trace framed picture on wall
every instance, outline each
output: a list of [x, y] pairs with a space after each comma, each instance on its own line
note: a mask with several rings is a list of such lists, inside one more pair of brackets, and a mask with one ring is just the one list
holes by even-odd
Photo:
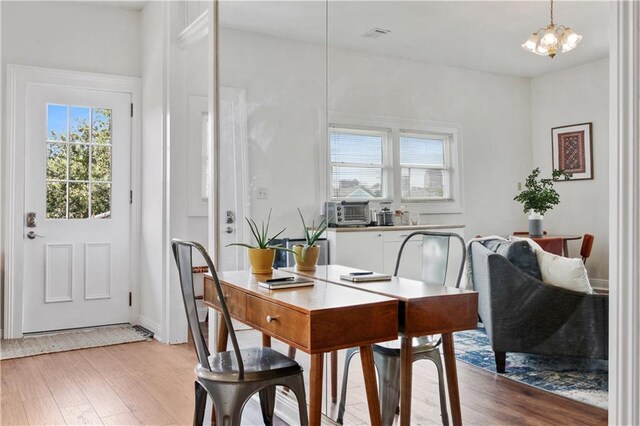
[[576, 180], [593, 179], [592, 122], [558, 127], [552, 128], [552, 153], [553, 169], [556, 169], [567, 172], [572, 173], [572, 177], [568, 180]]

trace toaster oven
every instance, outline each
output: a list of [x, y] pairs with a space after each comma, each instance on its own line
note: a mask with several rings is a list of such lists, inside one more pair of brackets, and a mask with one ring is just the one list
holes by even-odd
[[368, 225], [370, 221], [369, 216], [369, 201], [335, 201], [333, 202], [325, 202], [325, 213], [328, 220], [329, 226], [335, 227], [346, 226], [364, 226]]

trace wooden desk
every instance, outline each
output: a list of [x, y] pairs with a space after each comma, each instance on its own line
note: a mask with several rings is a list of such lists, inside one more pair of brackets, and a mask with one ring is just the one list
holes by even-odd
[[[311, 363], [309, 391], [309, 413], [311, 425], [320, 425], [321, 414], [324, 353], [357, 346], [363, 355], [362, 365], [371, 423], [375, 425], [381, 425], [380, 411], [371, 344], [395, 339], [398, 332], [398, 303], [395, 299], [328, 283], [323, 281], [316, 281], [314, 286], [271, 291], [258, 286], [257, 282], [270, 277], [270, 275], [253, 275], [249, 271], [221, 272], [219, 276], [231, 316], [236, 319], [263, 333], [263, 344], [268, 346], [272, 336], [311, 355]], [[213, 281], [210, 275], [204, 275], [204, 301], [208, 306], [219, 310], [220, 306]], [[217, 348], [218, 352], [226, 350], [228, 332], [224, 321], [220, 321]]]
[[427, 335], [442, 334], [444, 356], [453, 424], [458, 425], [462, 424], [454, 345], [452, 332], [475, 329], [477, 325], [478, 305], [478, 293], [454, 288], [431, 285], [418, 281], [395, 277], [390, 281], [354, 283], [340, 279], [340, 275], [347, 274], [358, 269], [337, 265], [319, 266], [315, 271], [307, 272], [296, 271], [295, 268], [284, 268], [285, 271], [320, 279], [339, 285], [363, 291], [395, 298], [399, 301], [398, 324], [401, 341], [401, 392], [400, 425], [410, 425], [412, 373], [412, 338]]

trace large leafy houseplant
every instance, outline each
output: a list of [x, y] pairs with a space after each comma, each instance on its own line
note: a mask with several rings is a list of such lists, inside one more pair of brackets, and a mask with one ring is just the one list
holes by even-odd
[[543, 235], [542, 223], [544, 214], [560, 202], [560, 198], [558, 192], [553, 188], [554, 183], [562, 177], [567, 181], [571, 176], [571, 174], [560, 170], [554, 170], [551, 178], [539, 178], [540, 172], [540, 168], [535, 168], [527, 178], [525, 182], [525, 189], [516, 196], [514, 200], [522, 203], [524, 213], [529, 212], [529, 233], [531, 236], [538, 237]]
[[319, 255], [320, 248], [316, 243], [328, 227], [328, 218], [323, 219], [317, 227], [314, 220], [309, 228], [299, 208], [297, 208], [302, 223], [304, 236], [305, 236], [305, 244], [298, 244], [293, 246], [293, 249], [296, 254], [295, 256], [296, 266], [298, 270], [311, 270], [315, 269]]
[[571, 174], [560, 170], [554, 170], [551, 178], [543, 179], [539, 178], [540, 172], [540, 168], [535, 168], [527, 178], [525, 184], [525, 189], [513, 199], [523, 204], [523, 211], [526, 213], [532, 210], [540, 215], [544, 215], [548, 211], [560, 202], [559, 195], [552, 185], [562, 177], [567, 181], [571, 176]]
[[274, 244], [273, 241], [287, 229], [285, 228], [270, 237], [269, 229], [272, 210], [271, 208], [265, 225], [264, 219], [260, 226], [251, 218], [245, 218], [253, 236], [256, 241], [255, 245], [244, 243], [231, 243], [226, 246], [240, 246], [248, 248], [249, 260], [254, 274], [271, 273], [276, 250], [281, 250], [293, 253], [293, 251], [286, 248], [279, 244]]

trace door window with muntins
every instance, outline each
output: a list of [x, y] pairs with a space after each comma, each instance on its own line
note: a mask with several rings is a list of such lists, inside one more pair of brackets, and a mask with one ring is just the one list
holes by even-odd
[[47, 104], [47, 131], [46, 140], [47, 150], [46, 203], [47, 219], [107, 219], [111, 217], [112, 163], [112, 111], [109, 109], [78, 106]]

